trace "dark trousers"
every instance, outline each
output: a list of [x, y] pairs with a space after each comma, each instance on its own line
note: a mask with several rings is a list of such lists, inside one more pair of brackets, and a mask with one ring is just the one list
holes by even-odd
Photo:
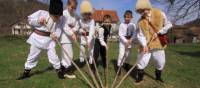
[[107, 62], [106, 58], [107, 60], [106, 55], [107, 50], [106, 52], [106, 47], [102, 46], [100, 43], [99, 39], [95, 39], [94, 52], [94, 59], [97, 64], [99, 64], [97, 62], [99, 55], [100, 54], [103, 64], [104, 70], [107, 66], [106, 62], [107, 64], [106, 60]]

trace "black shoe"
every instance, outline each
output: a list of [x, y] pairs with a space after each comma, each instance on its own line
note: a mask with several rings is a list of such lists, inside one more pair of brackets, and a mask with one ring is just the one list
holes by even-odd
[[[121, 74], [121, 69], [119, 66], [115, 66], [115, 71], [118, 76], [122, 75]], [[118, 69], [120, 68], [120, 70]], [[119, 70], [119, 72], [117, 71]], [[118, 75], [117, 73], [118, 72]]]
[[164, 82], [161, 77], [162, 71], [160, 70], [155, 70], [155, 72], [156, 80], [161, 82], [164, 83]]
[[23, 75], [22, 75], [15, 80], [23, 80], [29, 78], [31, 76], [29, 74], [31, 70], [29, 70], [25, 69]]
[[65, 79], [63, 71], [60, 69], [56, 69], [57, 75], [59, 79]]
[[90, 67], [94, 75], [95, 73], [96, 75], [96, 70], [94, 64], [90, 64]]
[[86, 62], [85, 61], [83, 62], [79, 62], [79, 67], [82, 68], [85, 66]]
[[139, 83], [142, 81], [143, 81], [144, 74], [144, 70], [142, 69], [137, 69], [137, 74], [136, 81], [134, 82]]
[[126, 71], [130, 71], [129, 70], [131, 67], [131, 65], [127, 63], [123, 63], [125, 64], [123, 66]]
[[67, 68], [65, 68], [64, 73], [64, 77], [66, 77], [70, 79], [76, 78], [76, 75], [74, 75], [74, 71], [71, 66]]

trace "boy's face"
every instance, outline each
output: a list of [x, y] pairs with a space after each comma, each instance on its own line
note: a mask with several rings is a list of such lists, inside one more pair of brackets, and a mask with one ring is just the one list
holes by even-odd
[[73, 4], [69, 5], [68, 4], [67, 8], [70, 13], [74, 13], [76, 11], [77, 5]]
[[111, 24], [111, 20], [110, 19], [106, 19], [103, 21], [103, 25], [108, 26], [112, 25]]
[[141, 9], [137, 11], [139, 12], [138, 13], [143, 16], [146, 16], [150, 13], [150, 9]]
[[92, 14], [90, 13], [83, 13], [82, 16], [84, 20], [87, 20], [91, 19]]
[[55, 15], [50, 15], [50, 16], [53, 20], [54, 22], [58, 22], [61, 16]]
[[131, 14], [127, 14], [126, 16], [125, 14], [124, 20], [125, 18], [125, 23], [129, 23], [131, 21], [132, 17], [132, 15]]

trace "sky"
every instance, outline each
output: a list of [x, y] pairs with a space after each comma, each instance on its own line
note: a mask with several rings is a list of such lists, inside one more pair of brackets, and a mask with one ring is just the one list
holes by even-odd
[[[116, 10], [121, 22], [125, 21], [123, 19], [123, 15], [126, 10], [130, 10], [134, 12], [133, 13], [134, 20], [136, 23], [139, 18], [139, 15], [135, 12], [135, 8], [136, 2], [138, 0], [90, 0], [93, 6], [93, 8], [97, 9], [98, 10], [103, 9], [101, 8], [108, 10]], [[165, 10], [165, 6], [161, 5], [163, 4], [152, 2], [152, 5], [155, 7], [157, 7], [163, 10]], [[80, 4], [82, 0], [76, 0], [78, 1], [77, 14], [79, 14], [80, 10]], [[63, 0], [64, 6], [66, 5], [67, 0]], [[38, 0], [41, 1], [47, 1], [45, 0]], [[150, 1], [154, 1], [156, 0], [152, 0]]]

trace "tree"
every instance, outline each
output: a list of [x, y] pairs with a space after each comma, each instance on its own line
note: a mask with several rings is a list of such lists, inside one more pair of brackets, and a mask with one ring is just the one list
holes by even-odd
[[159, 2], [161, 4], [166, 6], [167, 10], [167, 15], [169, 16], [173, 23], [178, 24], [184, 24], [191, 21], [195, 20], [200, 19], [200, 0], [152, 0], [152, 2]]

